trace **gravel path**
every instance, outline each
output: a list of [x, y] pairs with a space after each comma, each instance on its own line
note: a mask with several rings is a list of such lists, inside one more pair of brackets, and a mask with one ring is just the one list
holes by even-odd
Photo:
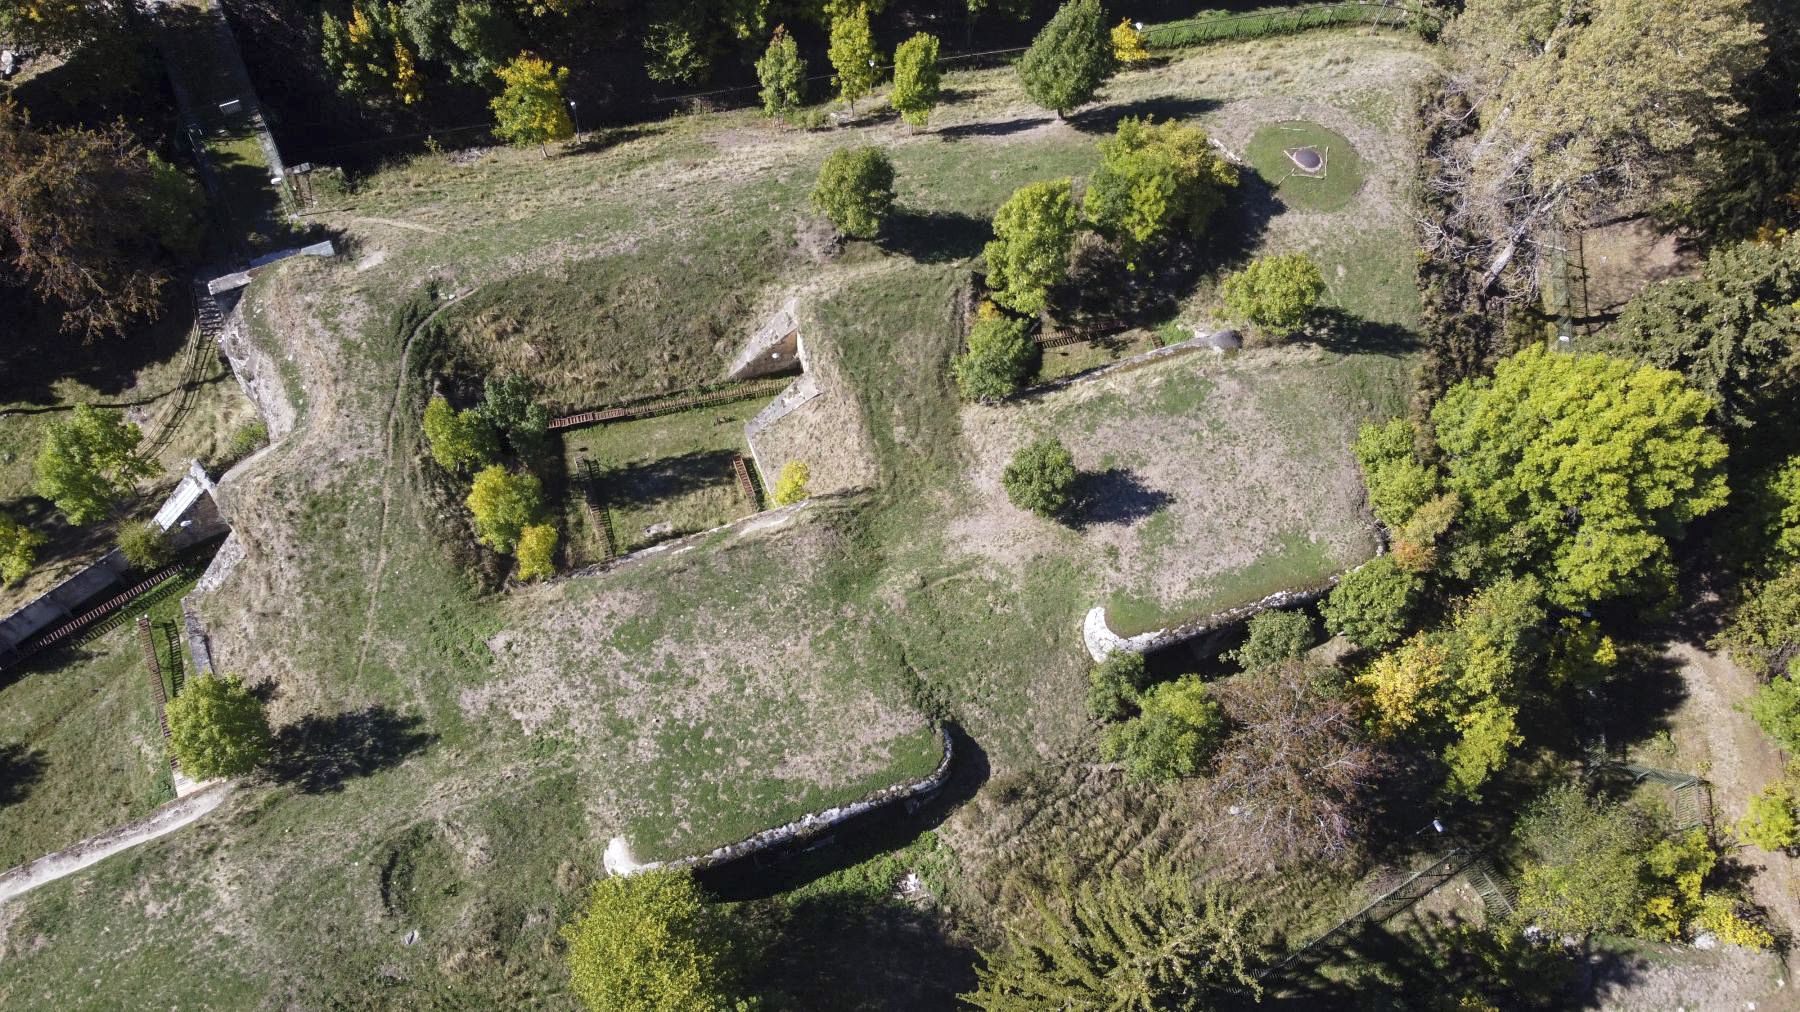
[[198, 819], [216, 808], [230, 792], [232, 781], [218, 781], [187, 797], [165, 805], [142, 820], [112, 829], [64, 849], [44, 856], [0, 874], [0, 902], [4, 902], [31, 890], [95, 864], [108, 857], [174, 831]]

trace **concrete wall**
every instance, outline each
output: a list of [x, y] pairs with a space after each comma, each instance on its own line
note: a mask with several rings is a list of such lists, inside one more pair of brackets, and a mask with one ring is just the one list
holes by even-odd
[[0, 655], [5, 653], [41, 630], [73, 617], [76, 611], [104, 591], [118, 583], [122, 575], [130, 568], [119, 551], [115, 549], [87, 568], [67, 579], [0, 622]]

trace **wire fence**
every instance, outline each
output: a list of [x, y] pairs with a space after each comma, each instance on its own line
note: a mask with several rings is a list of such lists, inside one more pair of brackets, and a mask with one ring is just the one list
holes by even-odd
[[1342, 0], [1338, 2], [1273, 8], [1236, 14], [1208, 12], [1187, 20], [1144, 26], [1145, 46], [1151, 49], [1171, 49], [1220, 41], [1239, 40], [1294, 33], [1320, 28], [1362, 24], [1377, 27], [1400, 27], [1415, 26], [1423, 22], [1434, 28], [1441, 23], [1441, 15], [1416, 3], [1399, 0]]

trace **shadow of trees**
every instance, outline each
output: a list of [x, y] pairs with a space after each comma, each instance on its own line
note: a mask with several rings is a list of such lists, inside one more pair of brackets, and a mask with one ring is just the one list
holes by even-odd
[[988, 220], [959, 212], [923, 210], [899, 207], [890, 215], [880, 244], [888, 251], [909, 257], [921, 263], [936, 264], [971, 258], [981, 253], [984, 245], [991, 236], [992, 225]]
[[1051, 122], [1051, 116], [1021, 117], [1003, 121], [987, 121], [942, 127], [932, 131], [940, 138], [951, 142], [976, 137], [1003, 137], [1041, 127]]
[[1113, 467], [1103, 471], [1079, 473], [1072, 492], [1072, 503], [1069, 525], [1077, 530], [1103, 525], [1127, 525], [1149, 517], [1173, 501], [1173, 496], [1164, 491], [1148, 487], [1136, 473], [1126, 468]]
[[863, 893], [825, 893], [765, 910], [770, 944], [754, 991], [768, 997], [777, 1008], [887, 1010], [902, 1012], [961, 1008], [956, 995], [974, 989], [976, 952], [971, 944], [950, 934], [943, 918], [929, 907], [921, 907], [896, 896], [873, 899]]
[[1070, 125], [1083, 132], [1096, 133], [1112, 133], [1123, 119], [1153, 117], [1159, 120], [1180, 120], [1200, 115], [1217, 108], [1220, 104], [1216, 99], [1180, 96], [1159, 96], [1116, 105], [1110, 104], [1074, 114], [1067, 119]]
[[0, 806], [10, 805], [23, 799], [42, 776], [46, 765], [43, 754], [37, 750], [21, 744], [0, 744]]
[[1330, 351], [1345, 354], [1379, 354], [1392, 355], [1405, 353], [1420, 347], [1417, 335], [1399, 325], [1368, 320], [1352, 315], [1336, 307], [1323, 307], [1314, 312], [1306, 327], [1306, 338]]
[[663, 500], [687, 494], [732, 480], [734, 452], [722, 449], [689, 451], [680, 455], [604, 469], [601, 475], [602, 496], [614, 507], [641, 508]]
[[392, 768], [438, 740], [435, 734], [421, 730], [424, 722], [419, 717], [400, 714], [382, 704], [331, 715], [310, 715], [281, 728], [275, 733], [274, 758], [269, 767], [273, 780], [312, 794], [340, 791], [346, 781]]

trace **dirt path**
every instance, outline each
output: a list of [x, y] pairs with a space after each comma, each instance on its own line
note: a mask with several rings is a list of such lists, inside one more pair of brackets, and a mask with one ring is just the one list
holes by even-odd
[[[1757, 680], [1724, 656], [1710, 653], [1690, 643], [1672, 643], [1665, 654], [1678, 666], [1688, 696], [1673, 732], [1682, 753], [1708, 763], [1717, 820], [1724, 831], [1743, 812], [1749, 799], [1768, 783], [1781, 777], [1785, 766], [1783, 755], [1740, 708], [1757, 690]], [[1751, 887], [1755, 898], [1776, 921], [1791, 931], [1800, 932], [1800, 861], [1782, 854], [1770, 854], [1746, 845], [1737, 856], [1752, 872]]]
[[97, 863], [108, 857], [172, 832], [193, 822], [216, 808], [231, 791], [232, 781], [223, 781], [180, 800], [165, 805], [142, 820], [112, 829], [57, 852], [49, 854], [0, 874], [0, 903]]
[[408, 333], [403, 345], [384, 426], [384, 465], [382, 472], [382, 505], [376, 540], [377, 556], [370, 583], [369, 601], [357, 656], [356, 673], [359, 679], [364, 672], [367, 653], [372, 636], [376, 612], [380, 602], [383, 577], [388, 557], [387, 534], [390, 517], [395, 468], [393, 462], [397, 412], [402, 399], [407, 378], [410, 350], [418, 334], [461, 297], [460, 293], [445, 300]]

